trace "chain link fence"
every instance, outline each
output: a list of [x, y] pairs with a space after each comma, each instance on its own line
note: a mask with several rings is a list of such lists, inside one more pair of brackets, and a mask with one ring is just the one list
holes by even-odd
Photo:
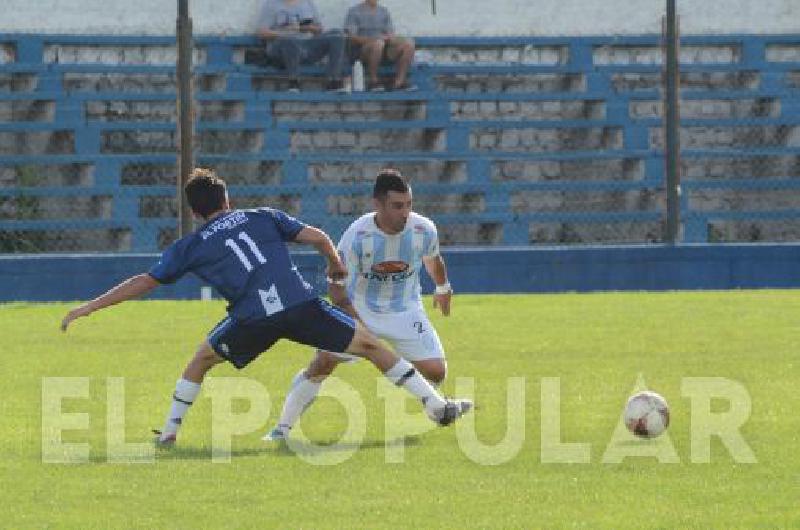
[[720, 62], [743, 66], [742, 71], [717, 74], [716, 78], [698, 79], [685, 90], [681, 108], [683, 167], [685, 193], [686, 241], [726, 242], [800, 241], [800, 117], [798, 110], [797, 72], [791, 69], [792, 64], [800, 64], [800, 39], [760, 42], [757, 38], [747, 37], [740, 44], [723, 46]]
[[[662, 42], [655, 36], [646, 38], [518, 39], [503, 43], [478, 38], [420, 39], [415, 79], [421, 87], [417, 93], [330, 95], [320, 91], [313, 69], [303, 78], [301, 95], [283, 93], [281, 74], [244, 64], [246, 51], [254, 46], [248, 39], [198, 39], [195, 52], [195, 158], [197, 165], [215, 168], [228, 182], [235, 207], [275, 206], [338, 235], [353, 219], [371, 208], [371, 181], [381, 166], [397, 167], [411, 180], [416, 210], [437, 220], [443, 245], [549, 245], [664, 242], [665, 209]], [[152, 252], [165, 248], [176, 236], [177, 151], [175, 46], [163, 40], [126, 42], [125, 38], [87, 38], [87, 43], [46, 44], [39, 64], [18, 61], [25, 36], [0, 37], [0, 253], [71, 252]], [[800, 239], [800, 195], [797, 184], [800, 165], [800, 123], [798, 116], [800, 41], [749, 35], [730, 39], [687, 37], [681, 51], [681, 107], [682, 241], [692, 242], [793, 241]], [[207, 49], [228, 46], [230, 60], [209, 60]]]

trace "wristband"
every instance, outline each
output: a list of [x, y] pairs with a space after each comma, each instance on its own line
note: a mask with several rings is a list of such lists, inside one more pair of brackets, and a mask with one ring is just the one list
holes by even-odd
[[445, 282], [444, 284], [435, 286], [435, 290], [434, 293], [438, 295], [452, 294], [453, 291], [451, 286], [449, 282]]

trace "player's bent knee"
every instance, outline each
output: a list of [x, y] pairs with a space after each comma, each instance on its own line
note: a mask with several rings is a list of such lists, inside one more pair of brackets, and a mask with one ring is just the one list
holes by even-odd
[[321, 382], [331, 374], [338, 364], [338, 360], [333, 355], [328, 352], [320, 351], [308, 367], [305, 374], [308, 379], [317, 382]]
[[416, 367], [423, 376], [426, 379], [434, 385], [439, 385], [445, 380], [447, 373], [447, 368], [445, 362], [433, 361], [423, 361], [414, 363]]
[[364, 329], [359, 323], [356, 328], [352, 341], [345, 352], [370, 359], [375, 356], [380, 350], [380, 345], [377, 338]]
[[442, 370], [440, 371], [433, 371], [427, 379], [432, 383], [436, 385], [440, 385], [445, 380], [446, 376], [446, 370]]
[[208, 342], [204, 342], [198, 349], [195, 355], [194, 360], [197, 362], [210, 367], [220, 363], [225, 360], [217, 354]]
[[438, 385], [444, 381], [446, 377], [446, 367], [439, 368], [429, 369], [427, 373], [423, 373], [424, 377], [433, 384]]

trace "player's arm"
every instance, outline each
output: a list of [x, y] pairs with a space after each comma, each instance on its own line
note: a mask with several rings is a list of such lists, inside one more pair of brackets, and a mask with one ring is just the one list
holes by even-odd
[[437, 254], [436, 256], [427, 257], [423, 257], [423, 263], [428, 273], [435, 284], [434, 299], [433, 303], [434, 307], [439, 307], [444, 316], [450, 315], [450, 303], [453, 292], [448, 280], [446, 266], [442, 256]]
[[340, 258], [333, 243], [326, 233], [312, 226], [305, 226], [294, 238], [295, 242], [313, 246], [327, 261], [327, 266], [326, 273], [328, 278], [333, 281], [340, 281], [347, 277], [347, 270], [342, 263]]
[[[348, 294], [346, 287], [346, 280], [356, 274], [355, 265], [356, 259], [349, 244], [340, 243], [338, 250], [341, 261], [347, 268], [348, 273], [347, 278], [339, 280], [328, 279], [328, 292], [332, 303], [340, 308], [349, 315], [358, 320], [361, 320]], [[347, 241], [347, 234], [343, 237], [343, 241]], [[350, 250], [343, 250], [346, 248]]]
[[354, 318], [359, 319], [358, 315], [347, 293], [345, 282], [348, 275], [348, 271], [332, 242], [325, 232], [313, 227], [306, 226], [299, 232], [294, 241], [312, 245], [328, 260], [327, 279], [329, 294], [332, 303]]
[[146, 272], [127, 279], [100, 296], [73, 309], [63, 318], [61, 325], [61, 330], [66, 331], [70, 323], [74, 320], [81, 317], [87, 316], [96, 311], [115, 304], [144, 295], [160, 284]]
[[344, 280], [336, 280], [328, 279], [328, 291], [332, 303], [343, 310], [346, 313], [357, 320], [361, 320], [347, 293]]

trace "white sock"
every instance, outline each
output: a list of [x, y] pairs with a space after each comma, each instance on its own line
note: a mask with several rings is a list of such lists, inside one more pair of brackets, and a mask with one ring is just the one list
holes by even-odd
[[201, 385], [184, 379], [178, 379], [176, 386], [171, 407], [164, 426], [162, 430], [161, 439], [164, 440], [167, 436], [176, 435], [182, 423], [183, 418], [189, 408], [196, 398], [200, 391]]
[[292, 381], [289, 393], [287, 395], [279, 421], [278, 427], [286, 431], [290, 430], [298, 420], [303, 413], [311, 404], [317, 396], [321, 387], [321, 383], [315, 382], [307, 378], [304, 369], [295, 375]]
[[420, 399], [427, 410], [438, 410], [445, 406], [446, 401], [430, 383], [424, 378], [419, 373], [410, 362], [404, 359], [400, 358], [395, 365], [385, 372], [385, 376], [396, 385], [403, 387]]

